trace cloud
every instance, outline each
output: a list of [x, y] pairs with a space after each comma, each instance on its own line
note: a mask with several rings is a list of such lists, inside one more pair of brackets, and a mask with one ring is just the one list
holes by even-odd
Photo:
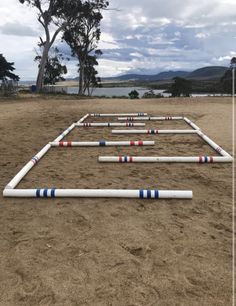
[[21, 36], [30, 36], [34, 37], [40, 34], [39, 32], [27, 25], [20, 24], [16, 22], [8, 22], [1, 26], [0, 25], [0, 30], [2, 34], [6, 35]]
[[[127, 72], [150, 73], [157, 73], [164, 70], [177, 69], [190, 70], [209, 65], [228, 65], [231, 58], [235, 53], [236, 13], [236, 0], [203, 0], [199, 1], [193, 0], [145, 0], [112, 0], [109, 8], [115, 8], [119, 10], [110, 10], [103, 12], [104, 17], [102, 21], [102, 33], [99, 45], [103, 52], [103, 56], [99, 61], [99, 72], [101, 76], [110, 76]], [[23, 78], [36, 77], [37, 68], [33, 63], [34, 49], [37, 45], [38, 36], [42, 34], [42, 30], [37, 20], [37, 12], [33, 9], [21, 4], [15, 0], [0, 0], [0, 31], [1, 51], [11, 61], [15, 61], [16, 67]], [[76, 60], [72, 59], [69, 64], [69, 75], [77, 74]], [[60, 49], [70, 56], [70, 49], [64, 44], [59, 44]]]

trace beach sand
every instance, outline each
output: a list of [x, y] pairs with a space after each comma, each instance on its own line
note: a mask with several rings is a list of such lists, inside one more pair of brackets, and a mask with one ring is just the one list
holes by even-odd
[[[100, 155], [130, 155], [183, 156], [217, 154], [196, 135], [111, 135], [111, 128], [76, 128], [65, 140], [83, 141], [90, 140], [156, 140], [155, 147], [99, 148], [53, 148], [21, 182], [18, 188], [124, 188], [131, 189], [148, 188], [193, 190], [193, 200], [89, 199], [13, 199], [0, 197], [0, 305], [7, 306], [19, 305], [114, 306], [196, 306], [222, 306], [231, 305], [232, 287], [232, 164], [99, 164], [96, 159]], [[0, 100], [0, 131], [1, 135], [0, 160], [0, 189], [2, 190], [18, 171], [47, 143], [53, 140], [68, 127], [87, 113], [147, 112], [151, 115], [164, 116], [187, 116], [218, 144], [232, 155], [232, 106], [230, 98], [202, 98], [135, 100], [108, 99], [72, 100], [61, 97], [44, 99], [36, 96], [27, 97], [18, 99]], [[163, 122], [146, 122], [147, 126], [160, 129], [190, 128], [183, 122], [167, 121]], [[95, 118], [86, 122], [114, 121], [114, 118]]]

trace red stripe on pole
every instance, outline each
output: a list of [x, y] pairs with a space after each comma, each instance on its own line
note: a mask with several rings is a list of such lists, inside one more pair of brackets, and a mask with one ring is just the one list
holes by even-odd
[[143, 141], [138, 141], [138, 146], [143, 146]]
[[67, 146], [70, 147], [72, 146], [72, 142], [70, 140], [68, 143], [67, 141]]
[[210, 159], [210, 163], [213, 163], [214, 161], [213, 157], [211, 155]]
[[148, 129], [147, 132], [147, 134], [150, 134], [150, 129]]
[[62, 141], [60, 141], [59, 144], [60, 147], [63, 147], [64, 146], [64, 142]]
[[130, 145], [133, 146], [135, 146], [135, 141], [130, 141]]
[[203, 157], [201, 156], [199, 156], [199, 163], [202, 163], [203, 161]]
[[122, 162], [122, 156], [119, 156], [119, 162]]
[[130, 162], [133, 162], [133, 158], [134, 157], [130, 156]]

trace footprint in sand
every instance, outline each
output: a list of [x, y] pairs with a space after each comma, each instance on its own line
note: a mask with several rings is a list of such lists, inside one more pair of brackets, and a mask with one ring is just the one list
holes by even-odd
[[33, 277], [31, 273], [22, 269], [19, 269], [15, 271], [18, 276], [20, 277], [21, 281], [22, 289], [25, 295], [33, 295], [38, 289], [42, 284], [40, 279], [37, 277]]
[[38, 305], [41, 306], [46, 306], [55, 305], [55, 298], [54, 294], [50, 294], [50, 295], [45, 296], [41, 298], [40, 299]]

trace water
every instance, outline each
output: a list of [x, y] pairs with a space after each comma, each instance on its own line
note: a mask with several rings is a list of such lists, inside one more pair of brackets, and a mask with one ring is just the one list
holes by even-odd
[[[92, 96], [98, 96], [115, 97], [119, 97], [124, 96], [128, 97], [128, 95], [131, 91], [135, 90], [140, 93], [139, 94], [140, 99], [146, 92], [150, 91], [150, 89], [142, 87], [113, 87], [109, 88], [95, 88], [92, 94]], [[78, 87], [70, 87], [54, 86], [57, 88], [56, 91], [63, 91], [69, 94], [78, 94]], [[231, 96], [226, 94], [210, 93], [194, 93], [190, 95], [193, 97], [205, 97], [210, 96], [212, 97]], [[165, 97], [169, 97], [172, 95], [169, 93], [164, 93], [165, 90], [154, 90], [152, 91], [156, 94], [161, 94]]]
[[[149, 91], [150, 90], [146, 88], [136, 87], [113, 87], [111, 88], [95, 88], [93, 92], [92, 96], [105, 96], [109, 97], [118, 96], [127, 96], [128, 98], [128, 95], [131, 91], [136, 90], [138, 93], [139, 91], [139, 96], [142, 97], [145, 92]], [[66, 87], [68, 88], [64, 88], [68, 94], [78, 94], [78, 87]], [[164, 90], [154, 90], [154, 93], [157, 94], [162, 94], [165, 96], [169, 96], [169, 94], [164, 94]]]
[[[150, 90], [150, 89], [143, 87], [113, 87], [109, 88], [95, 88], [91, 96], [95, 96], [118, 97], [124, 96], [128, 97], [128, 95], [131, 91], [135, 90], [139, 92], [139, 96], [141, 99], [145, 92], [151, 91]], [[55, 85], [56, 86], [48, 86], [48, 88], [52, 88], [52, 92], [64, 92], [70, 94], [78, 94], [79, 87], [75, 87]], [[190, 96], [195, 97], [205, 97], [209, 96], [213, 97], [214, 96], [218, 97], [225, 96], [231, 96], [226, 94], [210, 93], [196, 93], [198, 94], [193, 94]], [[165, 97], [169, 97], [172, 95], [169, 93], [164, 93], [165, 90], [154, 90], [152, 91], [156, 94], [161, 94]], [[33, 82], [29, 82], [27, 83], [31, 83]], [[51, 91], [50, 89], [49, 92]]]

